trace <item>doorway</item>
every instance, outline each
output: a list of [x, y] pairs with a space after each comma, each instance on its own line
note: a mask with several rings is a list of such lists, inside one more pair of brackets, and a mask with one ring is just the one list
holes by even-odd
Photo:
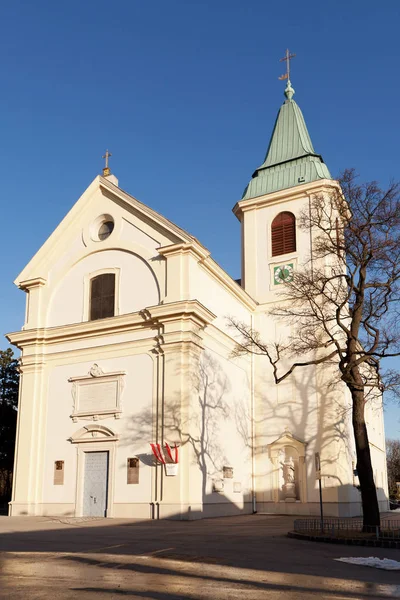
[[84, 482], [83, 499], [83, 516], [105, 517], [107, 509], [108, 482], [109, 460], [109, 451], [94, 451], [92, 452], [85, 452]]

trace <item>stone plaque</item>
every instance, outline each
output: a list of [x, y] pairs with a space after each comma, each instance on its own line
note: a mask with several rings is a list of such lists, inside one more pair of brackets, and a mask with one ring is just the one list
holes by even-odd
[[242, 490], [241, 482], [234, 482], [233, 485], [233, 492], [236, 493], [240, 493]]
[[122, 411], [121, 402], [121, 397], [124, 386], [124, 371], [106, 373], [96, 362], [91, 368], [87, 375], [75, 377], [70, 377], [68, 381], [73, 384], [71, 390], [73, 401], [73, 408], [71, 416], [72, 420], [76, 423], [79, 419], [94, 420], [105, 418], [113, 414], [115, 419], [119, 418]]
[[223, 477], [224, 479], [233, 478], [233, 469], [232, 467], [224, 466], [223, 469]]
[[108, 410], [112, 410], [117, 408], [118, 388], [118, 383], [116, 380], [110, 381], [102, 381], [96, 380], [95, 382], [86, 384], [79, 386], [79, 412], [100, 412]]
[[127, 461], [127, 484], [138, 484], [139, 482], [139, 459], [136, 457], [132, 458], [128, 458]]
[[54, 462], [54, 485], [63, 485], [64, 483], [64, 462], [63, 460], [59, 460]]

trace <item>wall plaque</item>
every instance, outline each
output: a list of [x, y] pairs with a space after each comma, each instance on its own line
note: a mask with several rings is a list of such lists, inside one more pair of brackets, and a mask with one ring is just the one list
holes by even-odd
[[83, 383], [79, 387], [79, 412], [94, 412], [117, 409], [118, 393], [118, 380], [109, 380]]
[[233, 469], [232, 467], [224, 466], [223, 469], [223, 477], [224, 479], [233, 478]]
[[127, 484], [138, 484], [139, 482], [139, 458], [135, 457], [133, 458], [128, 458], [127, 461]]
[[63, 485], [64, 483], [64, 461], [62, 460], [58, 460], [54, 462], [54, 482], [53, 480], [54, 485]]
[[85, 419], [96, 420], [114, 415], [115, 418], [119, 418], [122, 411], [121, 401], [121, 397], [123, 390], [125, 372], [112, 372], [106, 373], [96, 364], [94, 364], [87, 375], [75, 377], [71, 377], [68, 381], [72, 383], [73, 408], [71, 417], [75, 423], [80, 419]]

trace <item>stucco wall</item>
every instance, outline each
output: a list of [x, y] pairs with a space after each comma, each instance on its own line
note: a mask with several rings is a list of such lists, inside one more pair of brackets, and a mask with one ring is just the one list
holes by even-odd
[[213, 323], [217, 327], [231, 336], [235, 336], [235, 331], [229, 328], [227, 319], [231, 316], [241, 321], [250, 323], [250, 310], [247, 308], [236, 298], [217, 280], [213, 277], [195, 260], [191, 260], [190, 265], [190, 284], [189, 293], [190, 297], [195, 298], [210, 309], [217, 317]]
[[[189, 445], [192, 458], [192, 468], [196, 473], [198, 502], [203, 502], [203, 515], [229, 514], [242, 511], [251, 512], [251, 398], [249, 374], [247, 361], [239, 359], [235, 361], [227, 359], [228, 352], [215, 344], [207, 335], [205, 341], [206, 347], [201, 356], [199, 368], [193, 379], [194, 393], [192, 397], [193, 404], [191, 411]], [[223, 467], [232, 467], [233, 478], [224, 477]], [[222, 503], [226, 506], [218, 508]]]
[[90, 285], [90, 278], [102, 271], [116, 272], [116, 314], [125, 314], [141, 310], [147, 306], [158, 304], [160, 296], [156, 279], [146, 262], [136, 255], [126, 252], [115, 250], [105, 250], [85, 257], [81, 260], [68, 271], [52, 294], [49, 306], [47, 321], [47, 327], [81, 322], [88, 320]]
[[[135, 433], [134, 421], [136, 412], [147, 411], [152, 415], [153, 375], [153, 361], [148, 354], [98, 360], [98, 364], [106, 373], [112, 371], [125, 371], [125, 384], [122, 396], [123, 413], [120, 419], [108, 418], [99, 420], [100, 425], [107, 427], [120, 436], [116, 446], [114, 503], [149, 503], [151, 499], [151, 468], [140, 462], [139, 484], [127, 485], [127, 458], [149, 452], [149, 440], [145, 438], [140, 439]], [[73, 423], [71, 417], [73, 400], [71, 392], [72, 384], [67, 380], [72, 376], [81, 376], [87, 374], [94, 362], [85, 362], [56, 366], [51, 371], [49, 379], [43, 489], [43, 502], [51, 504], [60, 503], [68, 503], [75, 504], [77, 468], [77, 447], [68, 440], [85, 425], [93, 422], [80, 419], [77, 423]], [[65, 460], [65, 481], [63, 486], [53, 485], [54, 460]], [[84, 446], [90, 451], [90, 442]]]
[[[274, 475], [280, 467], [272, 463], [270, 445], [286, 431], [305, 444], [305, 472], [307, 476], [307, 485], [303, 500], [310, 506], [297, 507], [298, 512], [307, 514], [311, 511], [317, 512], [319, 499], [318, 483], [315, 472], [315, 452], [320, 454], [324, 503], [335, 505], [339, 500], [344, 504], [356, 503], [355, 511], [359, 511], [359, 495], [356, 489], [352, 471], [355, 455], [352, 440], [350, 401], [344, 385], [340, 380], [337, 369], [331, 365], [313, 366], [297, 368], [287, 379], [278, 384], [274, 382], [272, 369], [266, 357], [261, 356], [256, 359], [256, 385], [255, 389], [257, 412], [256, 426], [257, 438], [257, 482], [258, 496], [261, 502], [274, 502]], [[267, 315], [260, 313], [255, 321], [264, 341], [278, 340], [282, 343], [287, 343], [291, 330], [290, 326]], [[290, 359], [280, 364], [278, 375], [282, 375], [292, 363]], [[336, 505], [330, 514], [338, 514]], [[281, 510], [286, 513], [287, 507], [282, 506]]]
[[[295, 270], [310, 255], [310, 240], [308, 232], [302, 231], [298, 226], [298, 219], [302, 210], [308, 206], [308, 199], [304, 198], [290, 200], [262, 207], [255, 211], [245, 212], [243, 218], [243, 267], [242, 280], [245, 290], [260, 303], [269, 302], [275, 300], [275, 292], [279, 292], [279, 285], [275, 285], [273, 279], [273, 266], [285, 263], [292, 263]], [[271, 227], [273, 219], [282, 211], [289, 211], [295, 215], [297, 224], [296, 229], [296, 251], [292, 253], [273, 257], [271, 245]]]

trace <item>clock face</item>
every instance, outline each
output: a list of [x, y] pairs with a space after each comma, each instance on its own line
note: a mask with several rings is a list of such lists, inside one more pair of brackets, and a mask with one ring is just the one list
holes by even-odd
[[289, 264], [280, 265], [274, 268], [274, 284], [277, 285], [287, 282], [290, 282], [293, 278], [293, 263]]

